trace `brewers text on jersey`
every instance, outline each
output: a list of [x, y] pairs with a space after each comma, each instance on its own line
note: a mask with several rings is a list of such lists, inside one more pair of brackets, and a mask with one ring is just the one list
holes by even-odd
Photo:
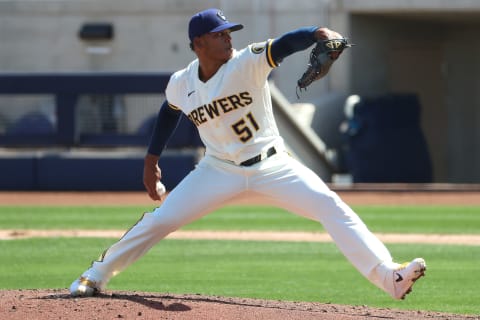
[[219, 117], [223, 114], [228, 113], [239, 108], [242, 108], [246, 106], [251, 104], [253, 100], [249, 92], [240, 92], [242, 93], [235, 94], [212, 101], [211, 103], [205, 104], [195, 109], [188, 114], [188, 117], [197, 127], [211, 119]]

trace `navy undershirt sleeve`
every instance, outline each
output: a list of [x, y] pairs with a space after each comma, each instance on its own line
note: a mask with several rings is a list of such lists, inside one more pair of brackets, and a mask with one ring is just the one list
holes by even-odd
[[179, 123], [182, 112], [179, 110], [174, 110], [169, 106], [166, 100], [162, 105], [159, 111], [152, 134], [149, 145], [148, 149], [148, 153], [154, 155], [160, 156], [169, 140]]
[[318, 27], [314, 26], [309, 27], [304, 27], [294, 30], [283, 35], [278, 38], [274, 39], [271, 46], [271, 54], [274, 61], [278, 64], [286, 57], [296, 52], [301, 51], [306, 49], [312, 45], [317, 41], [314, 35]]

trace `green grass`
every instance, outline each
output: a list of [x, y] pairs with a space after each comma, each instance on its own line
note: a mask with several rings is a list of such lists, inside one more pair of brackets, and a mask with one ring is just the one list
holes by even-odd
[[[387, 245], [397, 261], [406, 261], [415, 256], [424, 256], [429, 266], [427, 277], [414, 286], [415, 293], [402, 302], [394, 301], [362, 277], [345, 259], [332, 243], [289, 243], [234, 241], [164, 240], [133, 266], [114, 278], [108, 289], [179, 293], [193, 293], [301, 301], [311, 301], [472, 314], [480, 314], [480, 295], [477, 278], [480, 246], [414, 245]], [[65, 288], [116, 239], [53, 239], [0, 240], [0, 288], [7, 289], [32, 288]], [[148, 208], [135, 206], [117, 207], [43, 207], [26, 206], [18, 207], [0, 206], [0, 229], [128, 229]], [[374, 232], [473, 234], [480, 234], [480, 207], [398, 207], [360, 206], [354, 208]], [[186, 227], [191, 230], [256, 230], [315, 231], [322, 230], [318, 224], [271, 207], [241, 207], [231, 206], [218, 211]]]
[[[0, 206], [0, 228], [5, 229], [19, 228], [50, 229], [127, 229], [140, 218], [143, 212], [150, 211], [153, 207], [126, 206], [120, 207], [107, 206], [103, 207], [79, 206], [80, 207], [30, 206], [15, 207], [11, 206]], [[371, 230], [375, 232], [416, 233], [473, 234], [480, 234], [480, 207], [463, 207], [453, 206], [449, 207], [421, 206], [414, 207], [410, 206], [401, 207], [385, 206], [360, 206], [354, 208]], [[190, 230], [273, 230], [288, 231], [323, 231], [322, 227], [317, 223], [294, 215], [282, 210], [272, 207], [234, 206], [229, 206], [215, 212], [183, 228]]]
[[[220, 241], [164, 240], [156, 246], [145, 256], [110, 282], [109, 289], [177, 293], [198, 293], [202, 294], [287, 300], [292, 301], [312, 301], [371, 306], [474, 314], [479, 312], [480, 293], [476, 279], [480, 247], [439, 246], [425, 245], [390, 245], [391, 252], [401, 259], [409, 259], [414, 255], [424, 255], [429, 265], [428, 276], [416, 285], [414, 294], [404, 301], [395, 301], [369, 283], [346, 261], [333, 244]], [[10, 262], [0, 264], [0, 284], [2, 289], [35, 288], [65, 288], [78, 276], [101, 251], [112, 243], [111, 239], [30, 239], [26, 240], [0, 241], [1, 260]]]
[[133, 206], [124, 206], [122, 207], [108, 206], [103, 207], [85, 206], [5, 206], [0, 206], [0, 228], [5, 229], [11, 229], [15, 228], [20, 229], [123, 229], [128, 228], [140, 218], [143, 212], [152, 210], [152, 208]]

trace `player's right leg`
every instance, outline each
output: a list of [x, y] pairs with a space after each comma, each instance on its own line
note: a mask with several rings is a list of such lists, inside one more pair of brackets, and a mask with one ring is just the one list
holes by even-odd
[[170, 233], [216, 209], [235, 195], [243, 190], [245, 185], [243, 177], [225, 170], [217, 169], [209, 165], [207, 161], [201, 161], [197, 166], [167, 197], [161, 205], [152, 212], [145, 213], [139, 221], [131, 228], [125, 234], [120, 240], [107, 249], [97, 261], [77, 279], [70, 285], [70, 291], [73, 296], [91, 296], [103, 290], [111, 277], [115, 276], [146, 253], [151, 247]]
[[356, 213], [312, 171], [293, 158], [280, 154], [276, 158], [272, 157], [262, 174], [252, 178], [250, 184], [256, 192], [266, 195], [271, 202], [295, 214], [320, 222], [333, 239], [340, 250], [351, 263], [371, 282], [388, 293], [395, 299], [403, 299], [411, 289], [415, 281], [424, 275], [426, 268], [425, 262], [420, 258], [415, 259], [411, 262], [406, 264], [399, 264], [394, 262], [388, 249], [368, 228]]

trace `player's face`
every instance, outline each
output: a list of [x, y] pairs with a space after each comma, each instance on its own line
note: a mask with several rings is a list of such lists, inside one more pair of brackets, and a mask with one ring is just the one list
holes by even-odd
[[204, 35], [205, 41], [205, 46], [206, 54], [211, 58], [216, 60], [220, 60], [226, 62], [231, 58], [233, 52], [231, 40], [230, 30], [225, 30], [218, 32], [208, 33]]

